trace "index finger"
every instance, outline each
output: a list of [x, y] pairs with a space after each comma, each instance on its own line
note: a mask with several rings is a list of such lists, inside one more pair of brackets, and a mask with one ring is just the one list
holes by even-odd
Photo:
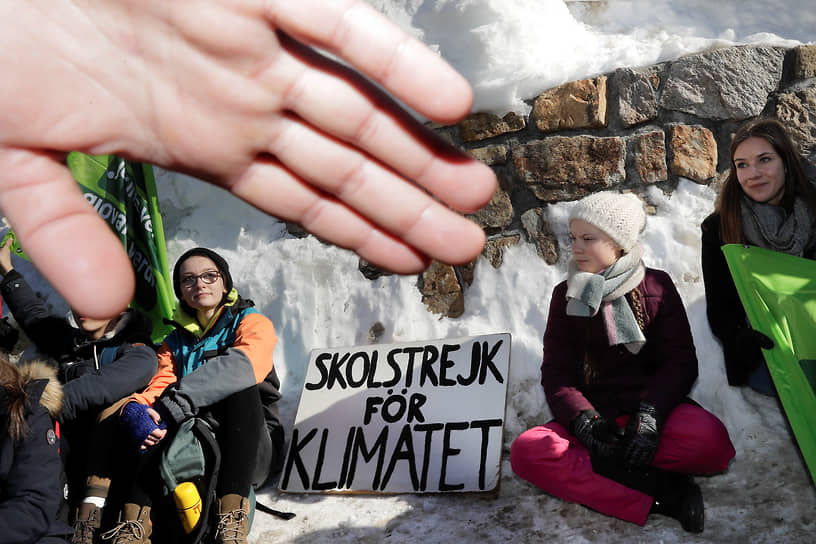
[[469, 113], [473, 102], [473, 93], [469, 83], [444, 60], [418, 40], [408, 35], [383, 15], [361, 0], [299, 0], [295, 2], [288, 0], [268, 1], [267, 16], [273, 24], [303, 42], [326, 50], [338, 56], [384, 87], [405, 104], [429, 119], [446, 124], [455, 122]]

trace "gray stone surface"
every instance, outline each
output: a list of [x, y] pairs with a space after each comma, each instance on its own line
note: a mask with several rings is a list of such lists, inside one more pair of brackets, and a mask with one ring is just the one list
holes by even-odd
[[660, 101], [661, 107], [694, 115], [701, 118], [717, 120], [742, 120], [759, 115], [767, 102], [769, 94], [777, 89], [781, 78], [785, 49], [777, 47], [742, 46], [716, 50], [680, 59], [672, 63]]

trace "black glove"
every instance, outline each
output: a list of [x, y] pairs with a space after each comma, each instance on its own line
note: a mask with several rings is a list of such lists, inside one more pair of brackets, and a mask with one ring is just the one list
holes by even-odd
[[655, 456], [659, 444], [660, 434], [662, 427], [662, 418], [656, 408], [648, 402], [641, 401], [637, 412], [632, 415], [627, 423], [624, 435], [627, 442], [624, 448], [623, 457], [627, 464], [633, 467], [642, 468], [650, 466]]
[[592, 457], [609, 458], [617, 455], [619, 444], [619, 439], [622, 435], [622, 431], [614, 421], [610, 421], [600, 416], [596, 410], [584, 410], [572, 421], [572, 432], [589, 451]]
[[763, 359], [762, 349], [770, 349], [774, 347], [774, 342], [764, 334], [751, 328], [739, 328], [731, 341], [724, 345], [724, 355], [729, 382], [735, 385], [742, 385], [747, 383], [749, 374], [758, 367]]
[[738, 351], [742, 351], [746, 353], [759, 351], [759, 348], [766, 349], [770, 349], [774, 347], [774, 342], [770, 338], [760, 331], [750, 328], [740, 328], [736, 330], [735, 338], [736, 346]]

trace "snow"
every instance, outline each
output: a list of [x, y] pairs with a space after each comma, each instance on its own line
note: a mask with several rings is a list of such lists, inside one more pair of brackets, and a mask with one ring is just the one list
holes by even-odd
[[[229, 261], [237, 289], [274, 322], [280, 339], [275, 355], [283, 389], [282, 412], [286, 424], [293, 423], [310, 349], [368, 344], [370, 327], [379, 321], [385, 328], [378, 344], [511, 332], [512, 350], [504, 435], [505, 450], [500, 490], [493, 496], [470, 494], [370, 496], [366, 495], [280, 494], [272, 484], [259, 491], [259, 501], [273, 508], [298, 514], [288, 522], [257, 512], [249, 541], [254, 543], [463, 542], [553, 541], [560, 542], [812, 542], [816, 493], [777, 401], [726, 383], [721, 352], [707, 325], [700, 262], [700, 222], [713, 209], [714, 193], [707, 187], [683, 181], [670, 196], [653, 187], [646, 195], [658, 212], [649, 218], [644, 239], [646, 265], [666, 270], [675, 281], [687, 308], [700, 361], [700, 377], [691, 396], [725, 422], [738, 453], [727, 473], [699, 479], [706, 504], [706, 531], [701, 535], [686, 534], [674, 520], [654, 515], [643, 529], [550, 496], [516, 477], [509, 467], [509, 445], [519, 433], [550, 418], [539, 382], [541, 344], [552, 287], [566, 276], [566, 252], [554, 267], [546, 264], [527, 243], [508, 249], [499, 270], [480, 258], [472, 285], [465, 294], [465, 315], [455, 320], [427, 313], [413, 277], [385, 276], [369, 282], [357, 270], [357, 256], [313, 239], [290, 237], [282, 224], [219, 190], [177, 173], [157, 171], [170, 264], [187, 248], [200, 244], [215, 249]], [[810, 0], [747, 2], [739, 0], [610, 0], [575, 2], [548, 0], [368, 0], [397, 23], [441, 53], [470, 80], [475, 90], [477, 111], [527, 111], [527, 101], [548, 87], [626, 66], [641, 66], [716, 47], [741, 43], [769, 43], [789, 46], [813, 42], [816, 19]], [[18, 267], [60, 312], [66, 304], [42, 281], [32, 267], [23, 263]], [[568, 202], [547, 208], [558, 237], [565, 242]]]

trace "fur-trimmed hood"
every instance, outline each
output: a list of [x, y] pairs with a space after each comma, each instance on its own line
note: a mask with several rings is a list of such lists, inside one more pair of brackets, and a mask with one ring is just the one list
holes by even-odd
[[63, 388], [57, 377], [57, 372], [55, 367], [44, 362], [35, 360], [22, 364], [19, 368], [21, 374], [27, 390], [33, 386], [38, 380], [43, 380], [42, 388], [42, 392], [39, 399], [39, 403], [47, 409], [53, 418], [57, 418], [61, 412], [63, 397]]

